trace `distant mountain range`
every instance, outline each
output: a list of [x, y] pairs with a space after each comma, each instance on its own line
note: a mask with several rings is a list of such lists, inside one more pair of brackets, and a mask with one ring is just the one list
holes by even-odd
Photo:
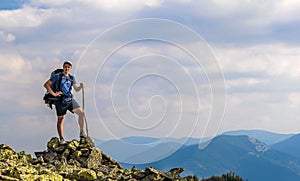
[[154, 161], [159, 160], [173, 153], [181, 147], [186, 146], [198, 144], [202, 141], [203, 142], [208, 140], [211, 138], [198, 139], [200, 138], [163, 138], [165, 139], [146, 137], [128, 137], [117, 140], [108, 140], [110, 141], [95, 140], [96, 145], [104, 152], [110, 155], [115, 159], [121, 162], [140, 163], [150, 162]]
[[282, 134], [276, 133], [260, 130], [239, 130], [235, 131], [230, 131], [222, 133], [224, 135], [247, 135], [247, 136], [255, 138], [266, 144], [271, 145], [275, 144], [276, 143], [280, 142], [289, 138], [293, 136], [295, 134]]
[[[200, 177], [209, 177], [213, 175], [219, 175], [231, 171], [250, 181], [260, 181], [267, 180], [278, 181], [300, 181], [300, 135], [290, 134], [280, 134], [258, 130], [242, 130], [236, 131], [226, 132], [212, 139], [206, 148], [200, 150], [199, 145], [200, 141], [207, 141], [209, 138], [202, 140], [196, 138], [186, 139], [188, 138], [178, 139], [166, 139], [162, 141], [156, 138], [138, 137], [131, 137], [118, 140], [114, 140], [103, 142], [97, 146], [110, 155], [115, 159], [114, 154], [117, 156], [123, 154], [121, 165], [129, 169], [134, 165], [141, 169], [151, 166], [160, 170], [168, 170], [174, 167], [181, 167], [185, 168], [184, 176], [194, 174]], [[146, 159], [149, 162], [142, 162]], [[136, 161], [135, 164], [132, 160]], [[130, 160], [132, 161], [126, 164]]]
[[273, 148], [287, 154], [300, 158], [300, 134], [298, 134], [293, 136], [288, 139], [282, 141], [273, 145], [272, 144], [272, 149]]

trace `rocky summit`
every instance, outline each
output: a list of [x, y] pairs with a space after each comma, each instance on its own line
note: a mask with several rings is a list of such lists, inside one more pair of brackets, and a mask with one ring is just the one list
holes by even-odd
[[109, 156], [103, 153], [99, 148], [95, 148], [93, 139], [87, 138], [82, 138], [79, 140], [68, 141], [67, 144], [61, 145], [60, 146], [58, 137], [53, 137], [47, 144], [47, 150], [38, 152], [35, 152], [35, 158], [30, 154], [26, 154], [24, 151], [20, 152], [16, 152], [8, 144], [0, 144], [0, 180], [16, 181], [19, 180], [49, 181], [47, 180], [55, 181], [80, 180], [84, 181], [95, 180], [103, 181], [124, 180], [135, 181], [139, 180], [146, 181], [171, 181], [175, 180], [182, 181], [192, 181], [199, 179], [195, 176], [189, 176], [182, 178], [180, 175], [184, 168], [174, 168], [167, 172], [163, 172], [159, 170], [150, 167], [143, 170], [138, 170], [135, 166], [130, 170], [122, 168], [120, 164]]

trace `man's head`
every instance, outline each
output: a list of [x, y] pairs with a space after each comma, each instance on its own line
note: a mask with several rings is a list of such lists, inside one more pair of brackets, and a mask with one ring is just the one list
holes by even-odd
[[72, 68], [72, 62], [68, 60], [64, 62], [63, 65], [63, 70], [64, 74], [67, 74], [65, 75], [69, 74], [69, 73]]

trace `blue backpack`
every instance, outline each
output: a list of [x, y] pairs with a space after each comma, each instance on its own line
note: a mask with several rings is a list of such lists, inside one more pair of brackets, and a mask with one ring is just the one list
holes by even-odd
[[[54, 92], [61, 91], [60, 89], [63, 75], [63, 69], [57, 69], [53, 71], [52, 71], [50, 76], [50, 80], [55, 74], [59, 74], [59, 78], [58, 81], [50, 86], [51, 88]], [[46, 105], [48, 105], [49, 108], [53, 109], [52, 105], [56, 103], [55, 102], [64, 98], [63, 96], [57, 97], [54, 96], [47, 91], [44, 96], [43, 99]], [[72, 89], [74, 77], [71, 74], [70, 77], [71, 83], [70, 87], [70, 91]]]

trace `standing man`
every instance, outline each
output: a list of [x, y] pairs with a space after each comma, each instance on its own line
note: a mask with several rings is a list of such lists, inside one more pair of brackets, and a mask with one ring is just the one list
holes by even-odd
[[[68, 110], [73, 113], [76, 113], [78, 116], [78, 122], [80, 129], [80, 137], [86, 137], [86, 135], [83, 128], [84, 128], [84, 124], [85, 114], [83, 110], [76, 101], [73, 97], [71, 90], [72, 90], [72, 86], [74, 88], [76, 92], [80, 91], [83, 87], [83, 83], [77, 84], [74, 76], [70, 75], [70, 72], [72, 68], [72, 62], [70, 61], [65, 61], [63, 64], [63, 71], [62, 73], [58, 73], [53, 76], [48, 80], [45, 82], [44, 86], [50, 94], [56, 97], [59, 97], [59, 100], [55, 102], [55, 106], [57, 115], [57, 129], [60, 140], [60, 144], [65, 144], [66, 142], [64, 139], [63, 135], [64, 133], [63, 128], [63, 124], [64, 116]], [[51, 87], [52, 84], [57, 85], [58, 85], [58, 89], [55, 93]]]

